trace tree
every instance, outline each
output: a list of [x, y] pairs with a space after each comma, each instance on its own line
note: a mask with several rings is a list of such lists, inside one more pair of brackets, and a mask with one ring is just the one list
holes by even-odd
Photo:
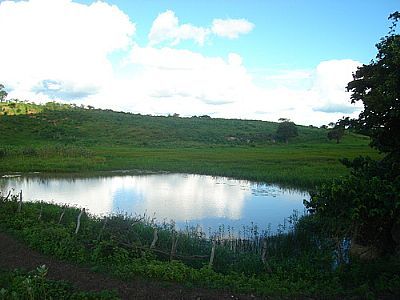
[[334, 128], [336, 125], [336, 123], [334, 122], [330, 122], [328, 125], [329, 128]]
[[345, 131], [345, 128], [348, 127], [349, 121], [349, 117], [342, 119], [335, 123], [333, 122], [329, 123], [330, 130], [328, 131], [327, 136], [329, 140], [336, 140], [336, 142], [338, 145], [340, 141], [344, 135]]
[[355, 123], [356, 127], [366, 129], [372, 138], [372, 146], [383, 152], [395, 154], [399, 157], [400, 147], [400, 61], [400, 35], [395, 34], [395, 29], [400, 16], [400, 12], [395, 12], [389, 16], [393, 23], [388, 34], [376, 45], [378, 52], [376, 59], [369, 64], [360, 66], [353, 76], [353, 80], [347, 84], [347, 90], [352, 93], [351, 98], [352, 103], [362, 101], [364, 105], [364, 109], [360, 114], [358, 119]]
[[364, 109], [356, 120], [342, 119], [337, 124], [345, 126], [353, 126], [361, 130], [366, 130], [371, 137], [371, 145], [386, 155], [381, 160], [377, 161], [364, 157], [360, 157], [352, 161], [342, 160], [343, 164], [351, 169], [351, 174], [321, 187], [312, 196], [310, 201], [305, 201], [306, 206], [320, 222], [326, 231], [340, 240], [344, 237], [349, 237], [359, 244], [376, 250], [382, 254], [400, 250], [400, 107], [400, 35], [394, 33], [400, 14], [396, 12], [388, 16], [393, 22], [389, 32], [377, 45], [378, 53], [375, 59], [370, 64], [359, 67], [353, 76], [353, 80], [347, 85], [347, 90], [352, 92], [351, 99], [352, 103], [363, 101]]
[[340, 141], [344, 134], [344, 128], [340, 126], [335, 126], [335, 127], [329, 130], [327, 136], [329, 140], [333, 140], [332, 139], [336, 140], [336, 142], [338, 145]]
[[0, 102], [3, 102], [7, 96], [9, 94], [3, 89], [5, 88], [3, 84], [0, 84]]
[[282, 141], [286, 143], [288, 143], [288, 142], [290, 138], [298, 136], [298, 131], [296, 126], [294, 122], [292, 122], [288, 119], [284, 118], [280, 118], [279, 120], [280, 122], [277, 129], [275, 136], [277, 140]]

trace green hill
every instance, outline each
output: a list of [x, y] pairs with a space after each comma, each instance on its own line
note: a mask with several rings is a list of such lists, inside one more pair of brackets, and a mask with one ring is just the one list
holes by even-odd
[[[126, 169], [139, 169], [160, 170], [230, 176], [263, 181], [267, 180], [304, 186], [310, 186], [344, 174], [345, 170], [337, 160], [342, 157], [354, 157], [360, 155], [378, 155], [368, 147], [369, 138], [351, 133], [346, 134], [340, 144], [327, 140], [327, 130], [313, 127], [297, 126], [299, 135], [286, 144], [275, 142], [275, 134], [278, 123], [250, 120], [226, 119], [216, 119], [205, 116], [188, 118], [140, 115], [108, 110], [88, 109], [63, 104], [51, 103], [44, 105], [22, 103], [18, 102], [13, 104], [13, 113], [0, 115], [0, 132], [2, 133], [0, 151], [1, 162], [0, 172], [21, 171], [45, 171], [58, 172]], [[0, 108], [9, 107], [11, 103], [2, 103]]]
[[[24, 114], [11, 114], [3, 115], [0, 119], [0, 124], [3, 135], [3, 141], [9, 144], [20, 144], [22, 140], [34, 143], [46, 141], [51, 142], [72, 143], [82, 145], [121, 145], [162, 147], [218, 145], [239, 145], [270, 144], [274, 142], [274, 136], [278, 123], [258, 121], [230, 119], [213, 119], [207, 116], [187, 118], [158, 116], [150, 116], [105, 110], [74, 108], [70, 106], [68, 110], [63, 106], [50, 108], [38, 105], [29, 109], [20, 104], [13, 111], [35, 111], [35, 113]], [[326, 142], [326, 131], [318, 129], [299, 126], [299, 136], [292, 142]]]

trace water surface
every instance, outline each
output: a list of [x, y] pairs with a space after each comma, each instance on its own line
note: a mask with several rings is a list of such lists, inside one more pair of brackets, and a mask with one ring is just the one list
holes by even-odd
[[307, 193], [296, 190], [283, 189], [276, 185], [264, 184], [221, 177], [181, 174], [154, 174], [77, 177], [51, 177], [37, 174], [26, 176], [4, 177], [0, 178], [0, 187], [3, 192], [13, 189], [17, 191], [23, 190], [23, 201], [31, 200], [36, 201], [41, 200], [84, 207], [91, 213], [97, 215], [105, 215], [113, 213], [125, 213], [135, 215], [155, 216], [158, 222], [174, 220], [178, 227], [182, 228], [187, 224], [195, 226], [199, 224], [207, 233], [211, 227], [213, 232], [222, 224], [233, 227], [237, 233], [243, 226], [248, 226], [252, 222], [262, 229], [270, 228], [270, 232], [275, 232], [280, 224], [296, 210], [301, 214], [304, 212], [303, 199], [309, 198]]

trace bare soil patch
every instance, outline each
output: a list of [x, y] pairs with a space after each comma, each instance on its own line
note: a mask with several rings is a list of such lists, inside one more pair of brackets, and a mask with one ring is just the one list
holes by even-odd
[[104, 274], [92, 272], [90, 268], [79, 266], [50, 257], [44, 255], [31, 249], [21, 242], [7, 234], [0, 232], [0, 268], [11, 270], [16, 269], [32, 270], [44, 264], [48, 269], [48, 278], [54, 280], [63, 280], [72, 283], [74, 287], [80, 290], [87, 291], [115, 290], [122, 299], [194, 299], [198, 300], [203, 299], [263, 299], [252, 295], [241, 295], [230, 293], [226, 291], [205, 289], [201, 288], [188, 288], [174, 283], [153, 281], [147, 279], [137, 278], [128, 281], [124, 281], [113, 278]]

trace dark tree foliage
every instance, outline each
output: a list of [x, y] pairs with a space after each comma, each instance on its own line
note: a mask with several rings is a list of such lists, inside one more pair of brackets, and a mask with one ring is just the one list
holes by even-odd
[[340, 126], [335, 126], [335, 127], [329, 130], [327, 136], [329, 140], [336, 140], [336, 142], [338, 145], [340, 141], [344, 134], [344, 127]]
[[298, 131], [296, 126], [294, 122], [292, 122], [288, 119], [279, 119], [283, 121], [279, 123], [275, 136], [277, 140], [283, 142], [288, 143], [289, 139], [298, 136]]
[[378, 53], [375, 59], [370, 64], [359, 67], [353, 76], [354, 80], [348, 83], [347, 90], [352, 93], [351, 98], [352, 103], [359, 101], [363, 102], [364, 108], [355, 124], [360, 129], [367, 130], [372, 138], [372, 146], [385, 153], [391, 153], [399, 155], [400, 147], [400, 45], [400, 35], [394, 33], [400, 15], [397, 11], [389, 16], [393, 23], [389, 32], [377, 45]]
[[330, 235], [337, 238], [349, 237], [365, 246], [372, 246], [382, 254], [400, 251], [400, 101], [400, 36], [395, 33], [396, 23], [400, 19], [400, 15], [397, 11], [388, 18], [394, 20], [389, 32], [377, 45], [378, 53], [375, 59], [370, 64], [361, 66], [354, 75], [354, 79], [348, 84], [347, 89], [352, 92], [351, 102], [363, 101], [364, 109], [357, 120], [342, 119], [338, 121], [337, 125], [354, 127], [368, 132], [371, 137], [371, 146], [386, 154], [382, 160], [376, 161], [369, 158], [360, 157], [352, 161], [346, 160], [341, 162], [351, 170], [350, 175], [323, 186], [313, 193], [310, 201], [305, 201], [305, 205]]
[[7, 96], [8, 94], [4, 89], [4, 85], [2, 84], [0, 84], [0, 102], [3, 102]]
[[399, 223], [400, 207], [400, 182], [399, 171], [394, 169], [392, 164], [387, 161], [375, 161], [369, 158], [360, 157], [352, 161], [343, 160], [344, 164], [352, 168], [351, 175], [345, 178], [337, 179], [332, 183], [321, 187], [312, 197], [311, 201], [305, 203], [310, 212], [314, 213], [324, 227], [324, 231], [334, 238], [346, 237], [351, 238], [358, 243], [364, 245], [375, 246], [382, 254], [395, 252], [397, 244], [392, 236], [392, 229]]

